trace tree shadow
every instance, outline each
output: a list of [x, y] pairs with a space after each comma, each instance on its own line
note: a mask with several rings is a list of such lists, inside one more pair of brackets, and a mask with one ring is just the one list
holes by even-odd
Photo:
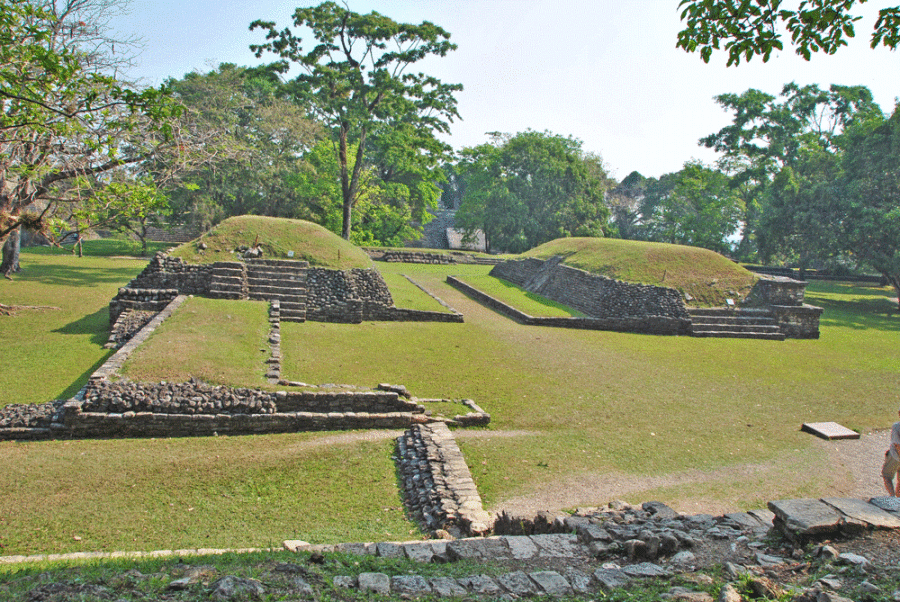
[[109, 317], [108, 308], [104, 307], [91, 314], [84, 316], [50, 332], [68, 335], [90, 335], [90, 343], [101, 346], [107, 342], [109, 334], [107, 328], [109, 321]]
[[866, 329], [875, 329], [885, 331], [900, 331], [900, 314], [897, 310], [897, 303], [892, 297], [894, 290], [865, 288], [849, 285], [835, 285], [830, 286], [829, 292], [858, 296], [852, 299], [835, 299], [808, 292], [806, 302], [825, 309], [820, 321], [821, 326], [835, 326], [861, 330]]
[[92, 266], [40, 265], [30, 265], [23, 263], [23, 271], [13, 276], [14, 279], [48, 285], [61, 286], [83, 286], [113, 284], [123, 286], [132, 280], [136, 275], [134, 268], [122, 267], [117, 268]]
[[93, 365], [80, 375], [67, 387], [58, 394], [54, 399], [60, 399], [67, 400], [74, 396], [88, 381], [90, 377], [96, 370], [100, 368], [113, 352], [106, 354]]

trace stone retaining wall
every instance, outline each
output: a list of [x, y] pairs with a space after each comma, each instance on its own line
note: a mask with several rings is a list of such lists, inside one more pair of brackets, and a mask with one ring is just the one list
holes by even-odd
[[491, 275], [507, 280], [529, 291], [567, 305], [595, 318], [606, 319], [644, 319], [652, 316], [681, 320], [689, 318], [680, 294], [677, 290], [665, 287], [628, 283], [563, 265], [559, 256], [546, 261], [533, 258], [507, 261], [496, 266], [491, 270]]
[[483, 510], [481, 500], [461, 452], [445, 423], [415, 425], [397, 439], [397, 464], [404, 490], [405, 502], [410, 513], [417, 517], [425, 531], [433, 533], [438, 530], [445, 530], [457, 537], [461, 535], [486, 534], [490, 529], [490, 516]]
[[109, 318], [112, 330], [122, 313], [129, 311], [159, 312], [179, 295], [179, 290], [172, 288], [163, 289], [147, 288], [134, 288], [124, 287], [119, 289], [118, 293], [109, 304]]
[[535, 317], [524, 313], [482, 292], [452, 276], [447, 276], [447, 282], [483, 304], [525, 325], [530, 325], [608, 331], [666, 335], [686, 334], [689, 330], [690, 320], [663, 316], [601, 318], [563, 317]]

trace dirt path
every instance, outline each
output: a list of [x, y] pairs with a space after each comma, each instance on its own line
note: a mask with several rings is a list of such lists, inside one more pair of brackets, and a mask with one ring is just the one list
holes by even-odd
[[[540, 511], [556, 512], [585, 505], [601, 505], [609, 501], [625, 498], [639, 492], [683, 485], [689, 491], [690, 485], [726, 482], [757, 477], [754, 482], [770, 483], [769, 491], [764, 484], [752, 492], [761, 499], [770, 500], [783, 498], [778, 486], [786, 479], [806, 477], [816, 481], [815, 475], [803, 474], [805, 466], [798, 466], [794, 455], [765, 463], [734, 466], [708, 471], [692, 470], [653, 476], [638, 476], [621, 473], [601, 473], [547, 481], [530, 494], [504, 499], [489, 509], [498, 513], [502, 510], [514, 515], [531, 516]], [[820, 464], [831, 468], [827, 478], [831, 483], [831, 489], [822, 495], [865, 499], [885, 494], [880, 475], [881, 465], [889, 431], [876, 431], [862, 435], [859, 440], [826, 441], [815, 438], [814, 445], [816, 452], [826, 456]], [[719, 514], [739, 510], [739, 501], [726, 499], [706, 499], [688, 496], [682, 499], [662, 500], [681, 512]], [[491, 432], [492, 436], [517, 436], [525, 433], [504, 433]], [[458, 438], [467, 438], [470, 433], [457, 433]]]

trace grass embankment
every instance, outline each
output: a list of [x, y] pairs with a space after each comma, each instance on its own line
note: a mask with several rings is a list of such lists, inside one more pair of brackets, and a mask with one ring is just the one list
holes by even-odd
[[630, 282], [669, 287], [690, 295], [689, 306], [723, 306], [726, 298], [742, 299], [749, 293], [757, 277], [746, 269], [716, 253], [705, 249], [660, 243], [614, 239], [582, 238], [565, 238], [555, 240], [524, 253], [521, 257], [533, 257], [545, 259], [558, 255], [563, 256], [566, 265], [620, 280]]
[[[241, 216], [227, 219], [196, 240], [179, 246], [172, 251], [171, 256], [183, 258], [188, 263], [207, 263], [236, 260], [234, 250], [240, 246], [252, 246], [259, 243], [263, 251], [263, 257], [270, 259], [288, 259], [309, 261], [310, 265], [338, 269], [365, 268], [371, 267], [371, 261], [365, 252], [322, 227], [307, 221], [257, 216]], [[199, 248], [200, 242], [208, 245], [205, 250]], [[288, 256], [293, 250], [293, 257]]]

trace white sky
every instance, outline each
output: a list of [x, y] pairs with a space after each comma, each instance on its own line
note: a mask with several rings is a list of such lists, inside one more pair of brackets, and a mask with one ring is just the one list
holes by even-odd
[[[445, 57], [422, 61], [418, 69], [449, 83], [462, 83], [466, 89], [457, 95], [461, 120], [454, 123], [449, 141], [456, 148], [487, 142], [486, 131], [516, 132], [531, 129], [578, 137], [586, 151], [599, 153], [619, 180], [635, 169], [650, 177], [677, 170], [692, 157], [711, 163], [716, 155], [697, 144], [699, 138], [715, 132], [731, 120], [712, 98], [726, 92], [739, 93], [753, 87], [776, 95], [787, 82], [869, 86], [884, 111], [890, 114], [900, 93], [900, 53], [867, 47], [878, 8], [897, 2], [872, 2], [861, 12], [866, 16], [857, 26], [857, 38], [835, 56], [816, 56], [808, 63], [788, 49], [764, 64], [758, 59], [727, 69], [725, 53], [715, 55], [709, 64], [674, 47], [681, 24], [675, 0], [349, 0], [350, 9], [362, 13], [377, 11], [397, 21], [415, 23], [429, 20], [450, 32], [459, 49]], [[141, 36], [145, 43], [135, 75], [154, 85], [194, 70], [206, 71], [224, 61], [247, 66], [275, 60], [274, 55], [257, 60], [247, 46], [264, 40], [262, 31], [249, 32], [249, 23], [256, 19], [275, 21], [279, 29], [290, 25], [294, 7], [313, 5], [318, 0], [132, 0], [130, 16], [115, 22], [120, 34]]]

